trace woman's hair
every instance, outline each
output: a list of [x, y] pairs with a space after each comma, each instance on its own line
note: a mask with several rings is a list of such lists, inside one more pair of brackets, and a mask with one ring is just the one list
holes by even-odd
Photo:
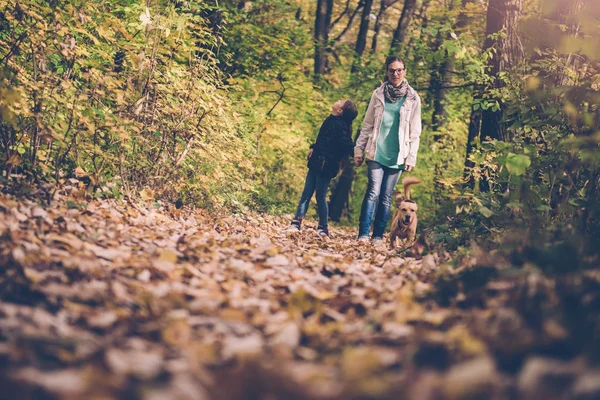
[[358, 113], [357, 107], [356, 106], [352, 100], [348, 99], [344, 102], [344, 103], [342, 107], [342, 115], [341, 113], [342, 118], [346, 120], [350, 123], [357, 117]]
[[404, 60], [400, 57], [395, 55], [391, 55], [387, 57], [385, 63], [385, 81], [387, 81], [388, 80], [387, 71], [390, 64], [397, 61], [402, 63], [403, 67], [405, 67], [406, 66]]

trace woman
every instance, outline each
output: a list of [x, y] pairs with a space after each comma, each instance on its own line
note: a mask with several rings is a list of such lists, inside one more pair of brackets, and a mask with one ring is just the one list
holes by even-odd
[[353, 154], [354, 144], [351, 137], [352, 123], [358, 113], [354, 102], [348, 99], [335, 102], [332, 107], [332, 113], [326, 118], [321, 127], [315, 143], [311, 145], [308, 154], [308, 171], [303, 192], [294, 217], [289, 228], [293, 230], [300, 230], [303, 219], [306, 213], [313, 194], [316, 189], [316, 197], [319, 220], [317, 234], [321, 237], [328, 237], [328, 207], [326, 199], [326, 195], [331, 179], [337, 175], [341, 161]]
[[391, 56], [386, 59], [386, 78], [384, 83], [373, 92], [354, 151], [354, 163], [358, 168], [366, 156], [368, 169], [368, 187], [361, 208], [358, 241], [368, 241], [373, 215], [376, 211], [373, 227], [372, 239], [374, 243], [380, 241], [383, 237], [390, 211], [393, 191], [402, 171], [412, 171], [415, 167], [421, 129], [421, 100], [418, 94], [406, 81], [406, 70], [404, 62], [401, 57]]

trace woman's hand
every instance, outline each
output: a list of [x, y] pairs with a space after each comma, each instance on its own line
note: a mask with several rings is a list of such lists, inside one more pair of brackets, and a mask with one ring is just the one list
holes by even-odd
[[405, 171], [408, 172], [412, 171], [414, 168], [414, 166], [408, 165], [405, 166]]
[[310, 148], [307, 154], [307, 160], [309, 160], [314, 150], [313, 148]]
[[359, 157], [355, 156], [354, 159], [354, 163], [356, 167], [358, 167], [363, 163], [364, 159], [363, 157]]

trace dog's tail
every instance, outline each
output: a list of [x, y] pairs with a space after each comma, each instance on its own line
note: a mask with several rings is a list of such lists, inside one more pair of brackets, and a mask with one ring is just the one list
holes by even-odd
[[415, 184], [417, 184], [421, 182], [418, 178], [414, 177], [407, 177], [402, 180], [402, 183], [404, 187], [404, 194], [405, 200], [409, 200], [410, 198], [410, 185]]

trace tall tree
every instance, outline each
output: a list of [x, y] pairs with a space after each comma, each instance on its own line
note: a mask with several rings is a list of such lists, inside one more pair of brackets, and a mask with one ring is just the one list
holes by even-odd
[[[356, 171], [351, 160], [346, 160], [342, 167], [342, 172], [332, 187], [329, 205], [329, 216], [332, 221], [339, 222], [346, 211], [348, 211], [348, 204], [353, 182], [356, 175]], [[360, 127], [356, 131], [355, 141], [360, 133]]]
[[[432, 121], [432, 130], [438, 132], [445, 124], [448, 113], [446, 107], [446, 99], [448, 90], [446, 87], [450, 83], [454, 67], [453, 56], [445, 56], [437, 65], [437, 67], [432, 69], [429, 88], [430, 93], [433, 104]], [[451, 32], [444, 34], [441, 30], [437, 33], [432, 50], [437, 53], [442, 45], [444, 40], [452, 40], [452, 33], [459, 31], [467, 25], [469, 19], [465, 12], [460, 12], [452, 26]], [[473, 0], [461, 0], [462, 11]], [[455, 3], [451, 1], [448, 12], [455, 9]]]
[[[509, 140], [503, 119], [504, 105], [501, 98], [497, 97], [497, 90], [507, 85], [502, 76], [512, 70], [523, 57], [523, 51], [518, 34], [518, 26], [521, 16], [523, 0], [490, 0], [488, 6], [486, 17], [486, 39], [484, 43], [484, 51], [492, 50], [488, 60], [487, 73], [493, 80], [487, 89], [488, 97], [487, 101], [488, 105], [484, 110], [472, 108], [467, 147], [467, 158], [465, 166], [472, 166], [468, 159], [472, 150], [474, 139], [478, 136], [482, 139], [489, 138], [501, 140]], [[483, 179], [480, 186], [482, 190], [489, 190], [489, 182]], [[481, 100], [482, 94], [478, 89], [473, 97], [477, 100]], [[491, 105], [495, 100], [496, 106]]]
[[326, 63], [326, 54], [333, 7], [333, 0], [317, 0], [317, 6], [315, 19], [314, 38], [315, 43], [314, 64], [314, 80], [318, 81], [325, 71]]
[[[440, 130], [445, 123], [447, 115], [445, 104], [447, 88], [446, 90], [443, 86], [449, 82], [451, 73], [451, 59], [445, 56], [443, 59], [433, 66], [429, 84], [429, 92], [430, 104], [433, 103], [433, 110], [431, 120], [432, 130], [436, 132]], [[442, 31], [438, 31], [436, 38], [432, 47], [432, 52], [439, 52], [443, 42], [444, 38]]]
[[351, 72], [355, 72], [360, 64], [360, 61], [365, 50], [370, 19], [371, 10], [373, 2], [373, 0], [363, 0], [363, 10], [361, 18], [361, 21], [355, 47], [355, 57], [354, 61], [352, 65]]
[[394, 32], [390, 48], [390, 54], [401, 54], [401, 47], [405, 39], [407, 30], [415, 11], [417, 7], [417, 0], [405, 0], [403, 9], [401, 14], [396, 28]]
[[364, 0], [364, 5], [358, 34], [355, 49], [355, 51], [359, 59], [362, 55], [366, 47], [367, 36], [369, 27], [370, 17], [372, 7], [373, 3], [373, 0]]
[[[339, 221], [347, 208], [349, 198], [352, 185], [355, 175], [355, 170], [351, 162], [346, 161], [342, 168], [342, 172], [332, 188], [329, 206], [329, 214], [332, 221]], [[369, 23], [373, 0], [361, 0], [359, 7], [362, 5], [363, 9], [360, 26], [355, 48], [356, 58], [352, 67], [352, 72], [356, 71], [356, 67], [360, 63], [360, 59], [365, 50], [367, 38]]]
[[[499, 89], [507, 85], [500, 75], [510, 71], [523, 58], [523, 51], [518, 33], [518, 26], [520, 19], [523, 0], [491, 0], [488, 6], [486, 30], [486, 40], [484, 44], [484, 49], [495, 49], [488, 61], [488, 74], [494, 78], [491, 88]], [[486, 108], [482, 114], [481, 138], [489, 137], [493, 139], [508, 140], [505, 127], [502, 122], [503, 110], [502, 99], [496, 99], [500, 105], [500, 109]], [[504, 33], [496, 39], [492, 35], [500, 32]]]
[[[577, 38], [581, 33], [581, 23], [578, 17], [585, 3], [585, 0], [558, 0], [556, 9], [552, 16], [553, 20], [565, 27], [568, 35]], [[562, 56], [563, 65], [561, 65], [562, 69], [556, 77], [556, 84], [560, 86], [563, 85], [570, 85], [575, 83], [577, 74], [569, 73], [579, 67], [583, 59], [576, 54], [569, 53]]]
[[347, 160], [344, 164], [340, 175], [332, 188], [329, 205], [329, 216], [332, 221], [339, 222], [344, 214], [348, 209], [348, 203], [352, 186], [356, 173], [351, 161]]
[[[428, 13], [431, 2], [431, 0], [423, 0], [418, 14], [421, 20], [420, 27], [421, 28], [419, 34], [411, 36], [406, 47], [407, 48], [412, 50], [414, 43], [424, 43], [430, 40], [425, 33], [427, 30], [430, 20]], [[422, 51], [417, 51], [412, 54], [413, 58], [412, 65], [419, 65], [422, 60], [423, 62], [424, 55]]]
[[373, 55], [377, 50], [377, 44], [380, 31], [383, 24], [383, 21], [386, 10], [392, 5], [396, 3], [399, 0], [381, 0], [379, 10], [375, 20], [373, 38], [372, 36], [371, 50], [370, 50]]

